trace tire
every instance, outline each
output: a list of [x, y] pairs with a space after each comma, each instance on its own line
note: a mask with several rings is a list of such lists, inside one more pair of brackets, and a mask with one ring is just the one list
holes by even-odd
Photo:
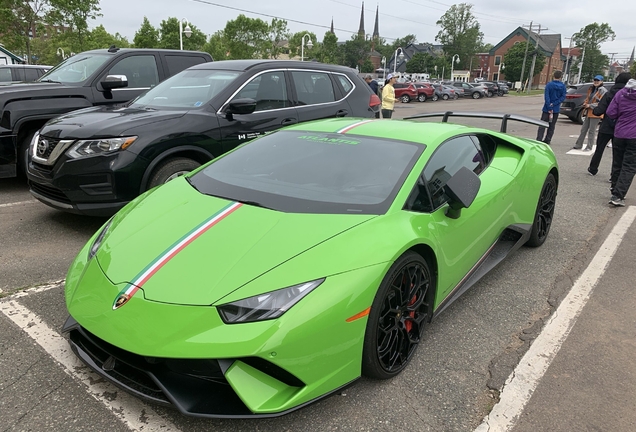
[[553, 218], [555, 206], [555, 202], [557, 193], [557, 184], [554, 175], [550, 172], [545, 181], [539, 199], [536, 210], [530, 237], [525, 245], [532, 247], [540, 247], [546, 240], [550, 230]]
[[424, 326], [430, 319], [432, 312], [433, 283], [428, 263], [418, 254], [408, 251], [394, 263], [385, 276], [375, 296], [367, 323], [365, 335], [362, 362], [362, 373], [368, 377], [378, 379], [389, 379], [400, 373], [408, 364], [420, 341]]
[[481, 98], [481, 94], [478, 92], [476, 91], [472, 93], [472, 97], [473, 99], [477, 99]]
[[492, 91], [489, 90], [486, 94], [486, 97], [491, 98], [489, 97], [493, 97], [493, 95], [494, 95]]
[[579, 124], [583, 124], [583, 123], [587, 116], [587, 109], [581, 108], [577, 114], [576, 117], [576, 122]]
[[400, 97], [400, 101], [404, 103], [409, 103], [411, 99], [410, 98], [408, 95], [403, 95]]
[[28, 162], [28, 157], [29, 147], [34, 136], [36, 131], [32, 130], [26, 134], [22, 140], [19, 144], [17, 156], [17, 166], [19, 174], [26, 178], [27, 174]]
[[456, 93], [453, 98], [455, 100], [457, 100], [459, 97]]
[[437, 101], [439, 100], [439, 96], [436, 94], [434, 94], [432, 98], [433, 101]]
[[443, 94], [442, 97], [443, 100], [448, 100], [449, 98], [450, 97], [446, 94]]
[[426, 95], [424, 94], [419, 94], [418, 97], [418, 101], [421, 102], [425, 102], [426, 100]]
[[152, 173], [148, 188], [149, 189], [167, 182], [175, 178], [188, 173], [201, 165], [200, 163], [191, 159], [179, 157], [179, 158], [170, 159], [160, 164]]
[[504, 92], [502, 91], [500, 91], [496, 94], [501, 97], [505, 96], [504, 95]]

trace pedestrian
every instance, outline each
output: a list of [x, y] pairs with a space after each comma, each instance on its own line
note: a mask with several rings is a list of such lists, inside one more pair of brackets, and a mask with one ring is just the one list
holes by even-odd
[[[602, 117], [595, 115], [593, 111], [598, 105], [600, 101], [607, 92], [607, 90], [603, 85], [603, 75], [596, 75], [593, 80], [593, 85], [588, 89], [586, 98], [583, 104], [583, 109], [586, 110], [586, 117], [581, 128], [580, 134], [573, 148], [574, 149], [582, 149], [586, 151], [591, 151], [596, 138], [596, 130]], [[586, 134], [588, 138], [587, 146], [583, 149], [583, 144]]]
[[612, 194], [609, 203], [615, 206], [625, 206], [624, 199], [631, 185], [633, 178], [636, 173], [636, 79], [630, 79], [622, 90], [617, 92], [607, 109], [606, 115], [616, 120], [612, 149], [613, 161], [610, 181]]
[[396, 76], [389, 74], [386, 79], [385, 84], [382, 90], [382, 117], [391, 119], [394, 108], [395, 100], [395, 94], [394, 85], [396, 81]]
[[[599, 166], [606, 146], [611, 148], [611, 144], [608, 146], [609, 141], [613, 139], [615, 124], [615, 120], [606, 115], [601, 122], [597, 137], [595, 152], [591, 159], [588, 169], [588, 173], [593, 176], [597, 175]], [[596, 108], [592, 109], [595, 116], [600, 116], [604, 115], [610, 103], [618, 91], [625, 87], [626, 83], [632, 78], [630, 72], [622, 72], [616, 77], [614, 86], [612, 86], [601, 100]]]
[[[373, 78], [370, 74], [367, 74], [364, 79], [370, 87], [376, 96], [378, 95], [378, 84]], [[378, 111], [379, 112], [375, 112], [375, 118], [380, 118], [380, 112]]]
[[553, 80], [548, 83], [547, 84], [544, 91], [544, 105], [542, 109], [541, 120], [548, 122], [549, 125], [544, 138], [545, 127], [538, 127], [537, 140], [542, 141], [547, 144], [550, 144], [553, 136], [561, 104], [565, 99], [567, 91], [565, 85], [561, 80], [562, 75], [562, 71], [556, 70], [553, 74]]

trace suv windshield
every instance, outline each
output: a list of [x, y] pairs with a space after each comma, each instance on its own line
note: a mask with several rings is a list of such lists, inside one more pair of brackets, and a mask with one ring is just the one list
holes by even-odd
[[387, 211], [403, 182], [424, 149], [424, 145], [383, 138], [290, 130], [273, 133], [253, 141], [218, 159], [189, 178], [190, 183], [201, 193], [282, 211], [296, 213], [364, 214], [382, 214]]
[[80, 83], [85, 81], [103, 64], [109, 60], [112, 56], [99, 54], [78, 54], [67, 59], [49, 71], [37, 80], [40, 82], [53, 81], [67, 84]]
[[152, 88], [132, 102], [131, 107], [172, 108], [179, 108], [190, 109], [202, 107], [237, 78], [243, 72], [219, 70], [200, 70], [185, 70]]

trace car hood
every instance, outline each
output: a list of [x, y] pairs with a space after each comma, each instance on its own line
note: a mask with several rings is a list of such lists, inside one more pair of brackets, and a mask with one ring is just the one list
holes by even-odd
[[[168, 183], [138, 198], [116, 216], [96, 255], [99, 263], [106, 276], [115, 284], [126, 284], [129, 289], [136, 292], [140, 289], [147, 300], [182, 305], [210, 305], [251, 281], [321, 243], [375, 217], [374, 215], [332, 215], [284, 213], [204, 195], [192, 188], [183, 177]], [[270, 286], [269, 291], [285, 287]], [[297, 275], [300, 284], [304, 275]]]
[[92, 107], [68, 113], [49, 121], [40, 131], [41, 135], [53, 138], [64, 139], [86, 139], [96, 137], [103, 137], [120, 136], [130, 129], [152, 123], [160, 122], [183, 117], [188, 111], [164, 111], [139, 109], [126, 107], [105, 106]]

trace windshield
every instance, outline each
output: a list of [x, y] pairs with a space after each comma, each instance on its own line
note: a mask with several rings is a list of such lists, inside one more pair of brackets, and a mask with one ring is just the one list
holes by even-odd
[[382, 214], [387, 211], [408, 174], [424, 149], [424, 145], [401, 141], [343, 134], [295, 131], [276, 132], [255, 140], [216, 160], [205, 168], [189, 178], [190, 183], [201, 193], [293, 213], [370, 214]]
[[40, 82], [53, 81], [68, 84], [85, 82], [99, 67], [113, 57], [108, 55], [94, 54], [78, 54], [69, 58], [50, 70], [37, 80]]
[[243, 72], [218, 70], [185, 70], [163, 82], [142, 95], [132, 102], [131, 107], [145, 107], [160, 108], [165, 107], [191, 109], [203, 106], [235, 80]]

